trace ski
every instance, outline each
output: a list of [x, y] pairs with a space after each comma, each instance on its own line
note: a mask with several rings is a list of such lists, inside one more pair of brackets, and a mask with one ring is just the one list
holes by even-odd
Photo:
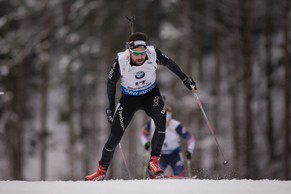
[[198, 176], [189, 177], [179, 176], [175, 176], [172, 175], [168, 176], [156, 176], [148, 178], [150, 179], [155, 179], [153, 180], [158, 179], [163, 179], [161, 180], [166, 179], [196, 179], [197, 177]]
[[[161, 177], [153, 177], [145, 179], [142, 180], [167, 180], [174, 179], [178, 180], [177, 179], [181, 180], [190, 179], [197, 179], [197, 176], [190, 177], [176, 176], [165, 176]], [[138, 179], [105, 179], [101, 181], [116, 180], [140, 180]], [[89, 182], [92, 181], [97, 181], [95, 180], [89, 180], [85, 178], [85, 179], [82, 180], [87, 181]]]

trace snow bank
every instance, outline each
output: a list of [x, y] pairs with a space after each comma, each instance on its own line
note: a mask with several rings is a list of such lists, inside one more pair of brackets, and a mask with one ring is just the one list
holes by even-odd
[[291, 181], [283, 181], [261, 180], [257, 181], [249, 180], [192, 180], [188, 179], [186, 180], [130, 180], [132, 181], [124, 180], [111, 180], [100, 182], [70, 181], [56, 181], [52, 182], [46, 181], [38, 182], [16, 181], [0, 181], [0, 193], [3, 194], [84, 194], [90, 194], [94, 193], [103, 194], [148, 194], [223, 194], [289, 194], [291, 191]]

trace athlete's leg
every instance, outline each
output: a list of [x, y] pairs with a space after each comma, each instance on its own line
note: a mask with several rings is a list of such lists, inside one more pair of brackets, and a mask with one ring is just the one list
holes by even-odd
[[175, 153], [171, 154], [170, 159], [170, 165], [172, 169], [175, 176], [185, 176], [184, 160], [181, 152], [173, 152]]
[[131, 104], [127, 102], [126, 96], [122, 96], [119, 103], [116, 108], [113, 120], [111, 127], [111, 132], [102, 152], [102, 156], [100, 162], [98, 163], [107, 169], [112, 159], [116, 147], [119, 143], [123, 135], [126, 128], [130, 122], [133, 116], [136, 111], [136, 108], [134, 107], [134, 103]]
[[147, 100], [145, 111], [153, 120], [155, 124], [155, 131], [152, 138], [151, 145], [152, 149], [151, 152], [151, 156], [156, 156], [160, 157], [161, 149], [165, 138], [166, 112], [163, 100], [158, 88], [154, 88], [151, 92], [151, 94]]
[[164, 155], [162, 154], [159, 161], [159, 165], [162, 170], [165, 170], [167, 167], [169, 163], [168, 164], [167, 157], [166, 156], [168, 155]]

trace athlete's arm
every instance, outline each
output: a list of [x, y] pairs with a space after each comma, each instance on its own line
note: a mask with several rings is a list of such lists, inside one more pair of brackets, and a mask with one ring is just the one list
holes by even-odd
[[169, 58], [160, 51], [159, 49], [155, 48], [155, 49], [157, 56], [158, 64], [161, 65], [165, 66], [178, 76], [181, 80], [184, 80], [186, 77], [185, 73], [183, 73], [179, 66], [171, 59]]
[[109, 72], [107, 83], [107, 94], [109, 102], [109, 109], [111, 110], [115, 108], [115, 101], [116, 89], [116, 85], [121, 76], [119, 68], [118, 58], [117, 60], [116, 58]]

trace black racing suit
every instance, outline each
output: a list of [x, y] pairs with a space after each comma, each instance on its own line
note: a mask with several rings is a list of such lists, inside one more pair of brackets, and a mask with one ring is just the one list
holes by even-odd
[[[116, 85], [121, 76], [120, 71], [119, 63], [117, 58], [114, 62], [110, 70], [108, 78], [107, 87], [107, 91], [109, 102], [109, 109], [115, 109], [115, 113], [113, 119], [111, 127], [111, 132], [109, 137], [103, 149], [102, 156], [99, 164], [107, 169], [113, 156], [115, 148], [119, 143], [123, 135], [125, 130], [129, 124], [135, 112], [140, 109], [145, 111], [147, 115], [151, 117], [154, 122], [156, 127], [151, 143], [151, 156], [160, 156], [162, 146], [164, 141], [165, 135], [166, 113], [163, 100], [160, 93], [159, 88], [156, 86], [151, 90], [145, 94], [140, 96], [132, 96], [121, 93], [122, 95], [116, 108], [115, 101]], [[160, 50], [155, 49], [157, 56], [157, 64], [165, 66], [177, 75], [182, 80], [186, 78], [186, 76], [175, 62], [162, 54]]]

